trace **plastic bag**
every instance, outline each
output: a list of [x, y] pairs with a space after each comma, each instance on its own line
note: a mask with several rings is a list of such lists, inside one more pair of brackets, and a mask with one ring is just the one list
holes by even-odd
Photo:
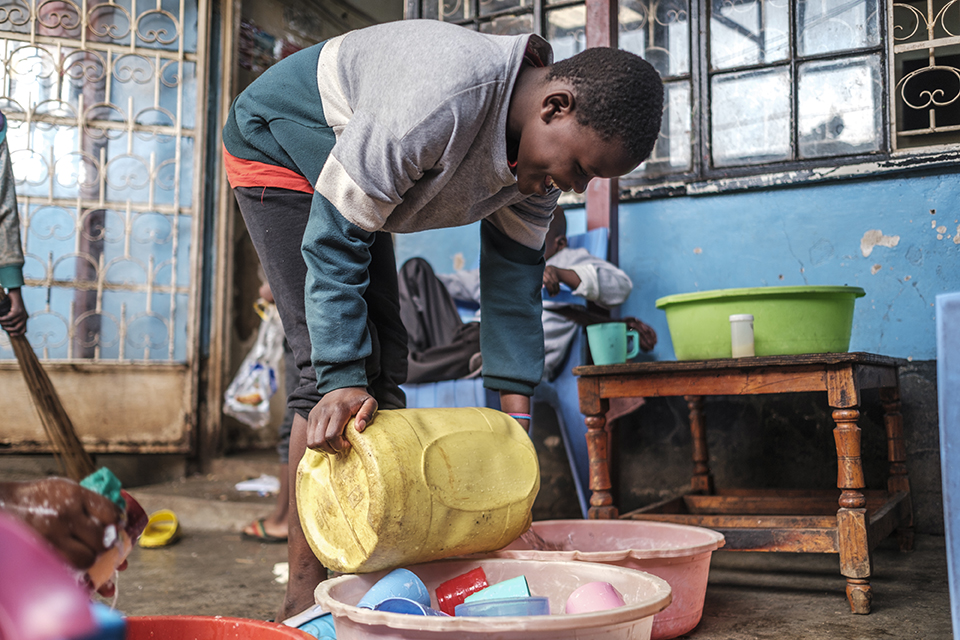
[[256, 309], [262, 320], [255, 344], [242, 363], [235, 377], [225, 392], [223, 412], [254, 428], [266, 427], [270, 417], [270, 399], [277, 390], [277, 371], [283, 355], [283, 346], [284, 334], [276, 306], [259, 300]]

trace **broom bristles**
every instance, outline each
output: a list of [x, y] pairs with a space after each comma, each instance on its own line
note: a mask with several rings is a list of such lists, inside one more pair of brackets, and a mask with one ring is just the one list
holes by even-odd
[[55, 456], [64, 474], [75, 481], [79, 481], [95, 471], [95, 466], [91, 457], [85, 450], [69, 417], [63, 407], [57, 393], [50, 380], [25, 336], [10, 336], [13, 349], [45, 431], [53, 446]]

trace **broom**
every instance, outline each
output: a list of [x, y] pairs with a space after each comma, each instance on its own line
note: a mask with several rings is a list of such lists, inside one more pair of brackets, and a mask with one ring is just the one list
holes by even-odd
[[[76, 432], [75, 427], [64, 409], [55, 389], [32, 348], [24, 335], [12, 336], [8, 335], [21, 370], [44, 429], [53, 447], [55, 457], [62, 472], [68, 477], [78, 482], [96, 470], [93, 460], [85, 450]], [[9, 311], [2, 311], [8, 303], [8, 297], [0, 287], [0, 315], [4, 315]]]

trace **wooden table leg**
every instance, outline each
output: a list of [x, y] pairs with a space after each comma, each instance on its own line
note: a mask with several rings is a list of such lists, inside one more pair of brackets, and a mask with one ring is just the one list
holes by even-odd
[[691, 492], [710, 495], [714, 493], [714, 486], [712, 477], [710, 473], [705, 424], [703, 410], [703, 401], [701, 396], [684, 396], [689, 410], [689, 419], [693, 446], [692, 453], [694, 468], [691, 484]]
[[861, 457], [861, 431], [857, 424], [860, 413], [857, 407], [833, 410], [833, 418], [837, 425], [834, 431], [838, 460], [838, 487], [842, 491], [839, 501], [840, 508], [837, 513], [841, 572], [847, 579], [846, 593], [853, 613], [868, 614], [871, 608], [872, 590], [869, 580], [872, 571], [872, 562], [868, 537], [869, 533], [865, 495], [861, 492], [865, 486]]
[[600, 397], [599, 382], [594, 378], [579, 378], [578, 383], [578, 390], [580, 410], [585, 417], [585, 423], [588, 429], [586, 435], [589, 466], [589, 485], [591, 492], [588, 519], [616, 519], [619, 513], [613, 503], [608, 450], [610, 437], [606, 430], [606, 414], [609, 408], [609, 400]]
[[[881, 402], [884, 410], [884, 420], [887, 438], [889, 467], [888, 490], [891, 494], [901, 492], [910, 493], [910, 487], [906, 463], [906, 450], [903, 429], [903, 419], [900, 411], [901, 405], [898, 387], [880, 389]], [[907, 521], [899, 526], [896, 533], [900, 550], [905, 552], [913, 549], [913, 523], [912, 506]]]

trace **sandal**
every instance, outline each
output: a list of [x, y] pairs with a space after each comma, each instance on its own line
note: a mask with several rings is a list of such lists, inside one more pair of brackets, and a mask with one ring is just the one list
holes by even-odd
[[178, 518], [172, 511], [164, 509], [156, 512], [151, 515], [145, 528], [139, 539], [139, 546], [146, 548], [155, 548], [168, 546], [179, 540], [181, 533]]
[[254, 533], [250, 533], [245, 530], [241, 532], [242, 537], [266, 543], [287, 543], [287, 537], [274, 536], [266, 532], [265, 525], [266, 518], [260, 518], [255, 521], [252, 524], [254, 528]]

